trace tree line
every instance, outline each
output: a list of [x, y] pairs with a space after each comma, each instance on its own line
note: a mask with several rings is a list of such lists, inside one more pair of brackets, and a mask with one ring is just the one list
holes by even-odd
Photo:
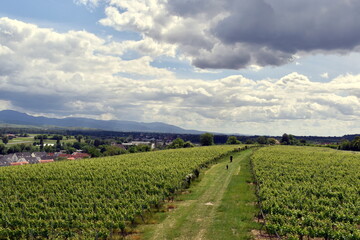
[[343, 140], [340, 144], [338, 148], [338, 149], [343, 150], [360, 151], [360, 136], [356, 136], [352, 141], [347, 140]]

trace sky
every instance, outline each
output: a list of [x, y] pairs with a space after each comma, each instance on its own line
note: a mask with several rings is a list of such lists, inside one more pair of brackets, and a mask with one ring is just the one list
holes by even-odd
[[297, 135], [341, 136], [345, 134], [360, 134], [360, 1], [352, 0], [151, 0], [3, 0], [0, 9], [0, 110], [11, 109], [36, 116], [59, 117], [86, 117], [105, 120], [117, 119], [144, 122], [162, 122], [189, 129], [213, 132], [279, 136], [285, 133]]

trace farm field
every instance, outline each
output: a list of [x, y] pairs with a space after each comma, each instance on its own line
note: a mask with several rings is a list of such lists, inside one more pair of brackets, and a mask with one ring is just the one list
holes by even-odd
[[[20, 137], [9, 140], [8, 144], [10, 145], [13, 144], [21, 144], [19, 143], [31, 144], [35, 141], [34, 140], [33, 136], [30, 135], [29, 137]], [[2, 140], [0, 138], [0, 144], [3, 144]]]
[[[37, 140], [34, 140], [34, 136], [39, 135], [37, 134], [29, 134], [29, 136], [27, 137], [19, 137], [9, 140], [8, 145], [23, 144], [21, 143], [31, 145]], [[64, 138], [64, 139], [59, 142], [63, 143], [72, 143], [78, 141], [73, 137], [69, 139]], [[56, 142], [56, 140], [49, 139], [45, 139], [44, 142], [44, 144], [55, 144]], [[3, 143], [0, 137], [0, 144], [4, 144]]]
[[254, 153], [252, 160], [254, 171], [259, 188], [258, 195], [261, 203], [261, 207], [266, 219], [266, 227], [272, 234], [276, 233], [288, 239], [318, 238], [325, 239], [360, 239], [360, 153], [348, 152], [320, 148], [277, 146], [268, 148], [262, 148]]
[[44, 165], [32, 165], [0, 168], [0, 224], [0, 239], [29, 239], [33, 238], [68, 239], [74, 239], [115, 238], [127, 232], [136, 219], [152, 207], [184, 186], [186, 176], [191, 177], [196, 173], [195, 169], [199, 169], [223, 155], [233, 150], [235, 146], [215, 146], [163, 151], [75, 161], [56, 162]]

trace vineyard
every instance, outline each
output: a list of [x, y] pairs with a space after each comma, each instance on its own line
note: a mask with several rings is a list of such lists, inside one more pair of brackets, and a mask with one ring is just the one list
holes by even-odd
[[193, 176], [198, 174], [199, 169], [222, 155], [233, 150], [234, 146], [216, 146], [187, 149], [171, 150], [84, 160], [59, 162], [41, 165], [40, 164], [32, 165], [0, 168], [0, 239], [34, 239], [38, 238], [61, 239], [97, 239], [112, 238], [125, 234], [129, 226], [145, 212], [173, 194], [191, 180]]
[[327, 149], [300, 147], [277, 146], [269, 148], [263, 148], [255, 152], [252, 159], [255, 176], [258, 186], [258, 194], [262, 210], [266, 220], [266, 227], [270, 233], [278, 235], [287, 239], [306, 239], [311, 238], [334, 239], [360, 239], [360, 153], [345, 152]]

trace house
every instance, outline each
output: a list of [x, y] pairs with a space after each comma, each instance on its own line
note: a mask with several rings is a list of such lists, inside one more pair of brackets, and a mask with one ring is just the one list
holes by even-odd
[[38, 158], [40, 158], [40, 160], [52, 160], [54, 159], [54, 155], [50, 153], [42, 152], [35, 152], [31, 154], [33, 155], [31, 156]]
[[122, 145], [127, 149], [131, 147], [132, 146], [147, 145], [151, 147], [151, 149], [154, 149], [155, 148], [155, 144], [151, 142], [139, 141], [133, 141], [130, 143], [123, 143]]
[[90, 158], [91, 156], [91, 155], [86, 153], [74, 152], [72, 155], [72, 157], [76, 159], [85, 158]]
[[6, 136], [7, 136], [9, 140], [16, 138], [16, 135], [14, 134], [6, 134]]
[[50, 159], [46, 160], [40, 160], [37, 162], [42, 163], [47, 163], [54, 162], [54, 160], [53, 159]]
[[55, 157], [60, 158], [66, 158], [67, 159], [72, 157], [72, 155], [70, 154], [65, 154], [61, 153], [59, 154], [55, 154]]
[[40, 163], [38, 162], [42, 159], [38, 157], [28, 157], [23, 159], [31, 164], [33, 164]]
[[30, 154], [34, 157], [40, 157], [42, 159], [49, 157], [51, 157], [45, 152], [34, 152]]
[[125, 146], [122, 144], [118, 144], [114, 142], [110, 144], [112, 145], [110, 146], [114, 146], [120, 148], [124, 150], [126, 150]]
[[18, 158], [18, 162], [27, 162], [31, 164], [34, 164], [39, 163], [40, 160], [42, 160], [42, 157], [46, 157], [46, 153], [45, 152], [36, 154], [34, 153], [24, 152], [20, 152], [18, 153], [14, 153], [16, 154]]
[[16, 154], [6, 154], [8, 155], [4, 155], [2, 158], [10, 163], [13, 162], [17, 162], [18, 160], [18, 158]]
[[24, 165], [29, 164], [29, 162], [25, 161], [21, 161], [23, 162], [11, 162], [10, 164], [11, 166]]
[[7, 161], [6, 157], [5, 159], [3, 155], [0, 155], [0, 167], [3, 166], [10, 166], [10, 162], [8, 161]]
[[72, 160], [86, 158], [90, 158], [91, 156], [92, 155], [85, 153], [75, 152], [72, 154], [58, 154], [57, 157], [61, 158], [65, 158], [69, 160]]
[[31, 153], [29, 152], [19, 152], [14, 154], [17, 156], [18, 160], [18, 162], [21, 161], [26, 161], [27, 158], [31, 158], [33, 157]]
[[55, 161], [54, 160], [54, 156], [49, 155], [45, 152], [36, 152], [32, 153], [28, 152], [21, 152], [12, 154], [4, 155], [0, 155], [0, 166], [13, 166], [29, 164], [46, 163]]

